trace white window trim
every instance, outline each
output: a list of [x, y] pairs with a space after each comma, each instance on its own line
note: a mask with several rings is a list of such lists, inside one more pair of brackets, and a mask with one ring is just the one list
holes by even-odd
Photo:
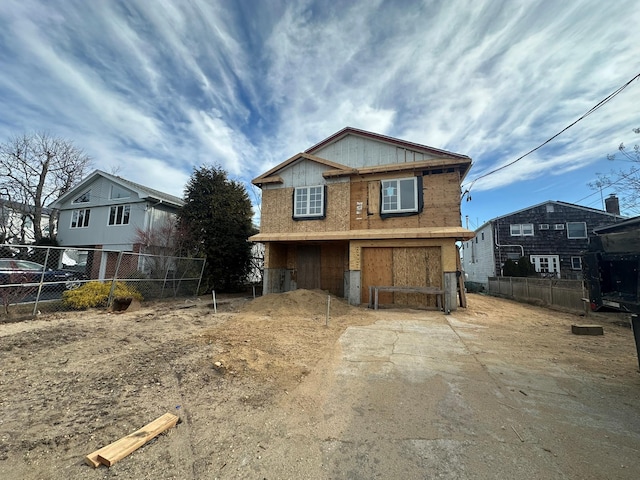
[[[527, 223], [529, 224], [510, 224], [510, 235], [513, 236], [534, 236], [534, 228], [533, 224]], [[525, 226], [530, 227], [530, 233], [524, 233], [524, 228]], [[513, 233], [516, 232], [518, 233]]]
[[[382, 193], [380, 205], [380, 213], [384, 214], [395, 213], [412, 213], [418, 211], [418, 177], [407, 177], [403, 178], [393, 178], [386, 180], [380, 180], [380, 189]], [[384, 190], [384, 184], [393, 182], [397, 185], [395, 187], [398, 194], [398, 208], [393, 209], [384, 209], [384, 202], [385, 195]], [[400, 197], [400, 182], [404, 181], [409, 180], [413, 181], [413, 207], [409, 208], [401, 208], [402, 200]]]
[[[584, 239], [588, 238], [587, 231], [587, 227], [586, 222], [567, 222], [567, 229], [566, 227], [567, 234], [567, 238], [570, 239]], [[569, 224], [582, 224], [584, 227], [584, 235], [582, 236], [570, 236], [569, 232], [570, 234]]]
[[[571, 259], [571, 266], [572, 270], [582, 270], [582, 257], [578, 256], [572, 256]], [[578, 268], [574, 266], [574, 260], [577, 259], [579, 264]]]
[[[110, 192], [110, 199], [113, 200], [122, 200], [131, 198], [131, 196], [130, 192], [122, 187], [120, 187], [116, 185], [111, 185]], [[125, 196], [121, 196], [115, 197], [114, 194], [114, 189], [116, 189], [116, 191], [120, 191], [128, 194]]]
[[[530, 262], [534, 265], [536, 272], [541, 273], [548, 275], [552, 275], [559, 278], [560, 274], [560, 262], [559, 255], [530, 255]], [[546, 260], [549, 267], [549, 272], [541, 272], [542, 259]]]
[[[109, 210], [109, 215], [107, 219], [107, 226], [125, 226], [130, 224], [131, 218], [131, 206], [127, 204], [123, 205], [112, 205]], [[111, 211], [115, 208], [116, 210], [116, 214], [114, 218], [114, 223], [111, 223]], [[123, 222], [125, 210], [128, 208], [128, 214], [126, 223]], [[122, 207], [122, 213], [120, 217], [120, 222], [118, 222], [118, 209]]]
[[[293, 209], [294, 207], [293, 218], [322, 218], [325, 214], [325, 189], [323, 185], [312, 185], [314, 186], [295, 187], [294, 192], [294, 202]], [[310, 203], [310, 190], [315, 188], [319, 188], [321, 197], [321, 213], [309, 213]], [[298, 192], [306, 189], [306, 198], [305, 213], [298, 213]]]
[[563, 224], [554, 224], [554, 230], [563, 230], [565, 229], [565, 225]]
[[[77, 196], [71, 203], [74, 204], [80, 204], [89, 203], [91, 200], [91, 189], [85, 190], [82, 194]], [[86, 196], [88, 198], [85, 200], [79, 200], [84, 197]]]
[[80, 225], [82, 226], [77, 225], [77, 220], [75, 226], [73, 225], [74, 221], [74, 216], [76, 216], [76, 220], [80, 215], [80, 211], [86, 212], [90, 212], [91, 209], [87, 208], [82, 208], [84, 209], [76, 209], [71, 211], [70, 228], [71, 229], [83, 228], [87, 228], [89, 227], [90, 215], [83, 215], [83, 223], [85, 223], [85, 219], [87, 219], [86, 221], [86, 225]]

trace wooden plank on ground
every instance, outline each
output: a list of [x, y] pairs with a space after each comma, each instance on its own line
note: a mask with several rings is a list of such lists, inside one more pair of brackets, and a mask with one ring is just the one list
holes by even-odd
[[171, 413], [167, 413], [138, 430], [102, 448], [91, 453], [85, 457], [85, 462], [89, 465], [95, 468], [102, 464], [111, 466], [163, 432], [176, 425], [178, 421], [179, 417]]

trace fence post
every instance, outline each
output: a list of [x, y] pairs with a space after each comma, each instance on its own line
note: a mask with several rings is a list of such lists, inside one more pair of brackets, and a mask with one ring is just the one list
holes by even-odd
[[34, 303], [33, 316], [36, 316], [37, 312], [37, 308], [42, 290], [44, 280], [45, 272], [47, 267], [50, 250], [50, 246], [46, 250], [45, 260], [43, 266], [43, 270], [41, 276], [35, 301]]
[[107, 309], [108, 307], [109, 309], [112, 304], [115, 287], [120, 266], [124, 251], [120, 251], [118, 255], [118, 257], [115, 270], [109, 295], [107, 303]]
[[199, 289], [201, 284], [202, 276], [203, 276], [206, 262], [206, 258], [203, 258], [202, 261], [202, 266], [200, 276], [194, 296], [198, 296]]

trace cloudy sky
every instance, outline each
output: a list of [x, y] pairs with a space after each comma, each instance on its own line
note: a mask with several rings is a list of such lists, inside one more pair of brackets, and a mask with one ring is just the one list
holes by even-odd
[[[206, 164], [220, 165], [234, 178], [245, 182], [348, 125], [467, 155], [475, 162], [464, 184], [516, 158], [553, 136], [640, 72], [640, 4], [635, 0], [469, 0], [318, 1], [240, 0], [0, 0], [0, 142], [22, 132], [45, 132], [71, 140], [93, 158], [95, 167], [179, 196], [194, 167]], [[547, 200], [560, 200], [601, 209], [601, 196], [586, 185], [598, 174], [630, 165], [605, 159], [622, 141], [631, 146], [640, 139], [631, 129], [640, 126], [640, 80], [636, 80], [615, 98], [544, 147], [510, 167], [472, 183], [471, 201], [463, 201], [463, 220], [471, 229], [494, 217]]]

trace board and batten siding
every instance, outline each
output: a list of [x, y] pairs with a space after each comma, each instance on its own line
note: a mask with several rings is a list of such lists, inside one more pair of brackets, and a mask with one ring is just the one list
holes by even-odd
[[415, 162], [438, 158], [438, 157], [406, 148], [372, 139], [352, 135], [348, 135], [336, 142], [323, 147], [318, 150], [313, 152], [314, 155], [346, 166], [356, 168], [371, 167], [390, 164], [405, 163]]
[[301, 159], [288, 166], [278, 172], [278, 176], [284, 181], [278, 184], [266, 184], [262, 186], [263, 190], [292, 187], [313, 186], [337, 183], [344, 183], [348, 182], [348, 178], [339, 178], [325, 179], [322, 172], [333, 169], [331, 167], [306, 159]]

